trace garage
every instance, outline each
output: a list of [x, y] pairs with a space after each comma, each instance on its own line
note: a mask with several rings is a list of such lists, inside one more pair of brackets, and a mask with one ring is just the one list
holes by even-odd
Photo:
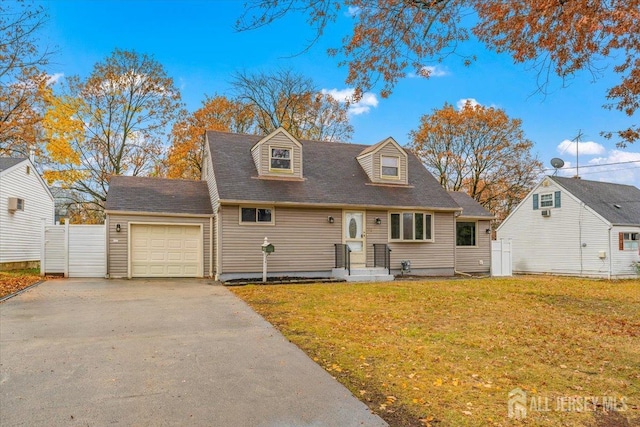
[[130, 224], [131, 230], [131, 277], [202, 277], [202, 229], [200, 225]]

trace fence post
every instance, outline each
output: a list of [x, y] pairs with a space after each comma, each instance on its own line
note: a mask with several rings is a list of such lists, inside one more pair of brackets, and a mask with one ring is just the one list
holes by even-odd
[[46, 218], [42, 218], [41, 235], [41, 243], [40, 266], [40, 276], [44, 276], [46, 272], [45, 273], [46, 259]]
[[65, 232], [64, 243], [64, 254], [65, 258], [64, 267], [64, 276], [65, 278], [69, 277], [69, 222], [68, 218], [65, 218], [65, 223], [64, 228]]

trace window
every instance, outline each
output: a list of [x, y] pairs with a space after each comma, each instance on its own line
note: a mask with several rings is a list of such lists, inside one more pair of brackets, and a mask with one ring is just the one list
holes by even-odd
[[240, 208], [240, 223], [258, 223], [273, 224], [273, 210], [270, 208], [263, 208], [245, 207]]
[[456, 246], [476, 246], [476, 222], [456, 222]]
[[291, 162], [291, 149], [285, 148], [270, 148], [270, 170], [281, 171], [292, 171]]
[[24, 199], [18, 198], [17, 201], [16, 210], [23, 211], [24, 211]]
[[402, 241], [432, 241], [432, 215], [427, 213], [419, 212], [404, 212], [402, 213], [390, 213], [390, 227], [389, 232], [390, 236], [389, 240]]
[[399, 158], [397, 157], [381, 156], [381, 173], [382, 177], [399, 178]]
[[619, 250], [627, 250], [638, 251], [640, 246], [640, 233], [619, 233], [620, 241], [620, 245]]
[[549, 207], [553, 207], [553, 196], [552, 192], [547, 194], [541, 194], [540, 197], [540, 207], [542, 208]]

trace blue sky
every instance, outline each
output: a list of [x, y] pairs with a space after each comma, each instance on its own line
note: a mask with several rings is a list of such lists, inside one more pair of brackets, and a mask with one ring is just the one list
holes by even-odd
[[[312, 78], [320, 88], [339, 94], [349, 93], [349, 89], [344, 82], [347, 70], [326, 54], [327, 47], [337, 47], [350, 28], [350, 18], [345, 14], [310, 51], [300, 54], [314, 34], [302, 17], [293, 15], [268, 27], [238, 34], [233, 25], [242, 13], [244, 1], [138, 0], [103, 1], [37, 0], [49, 10], [50, 20], [42, 36], [46, 43], [57, 51], [49, 72], [55, 75], [88, 75], [95, 63], [104, 59], [116, 48], [131, 50], [152, 55], [174, 80], [189, 111], [199, 108], [205, 95], [231, 95], [230, 82], [233, 72], [271, 70], [281, 67], [291, 68]], [[586, 73], [576, 76], [567, 88], [561, 88], [560, 80], [552, 80], [550, 93], [545, 96], [536, 93], [536, 72], [528, 69], [526, 65], [514, 65], [509, 55], [497, 55], [473, 41], [461, 46], [461, 53], [477, 54], [478, 60], [469, 67], [464, 67], [458, 57], [453, 56], [436, 66], [432, 78], [408, 77], [399, 83], [390, 97], [384, 100], [374, 91], [366, 95], [363, 102], [351, 111], [351, 122], [355, 129], [352, 143], [373, 144], [391, 135], [404, 146], [408, 141], [408, 132], [418, 127], [420, 117], [447, 103], [455, 105], [468, 98], [483, 105], [503, 108], [510, 117], [522, 119], [526, 136], [535, 143], [534, 151], [548, 168], [551, 157], [563, 157], [567, 168], [576, 164], [576, 144], [570, 142], [580, 130], [583, 134], [579, 148], [580, 175], [585, 179], [609, 181], [640, 186], [640, 143], [623, 150], [616, 148], [615, 143], [600, 136], [600, 131], [621, 129], [638, 120], [637, 115], [630, 118], [621, 113], [602, 109], [607, 88], [617, 81], [610, 69], [596, 82]], [[568, 176], [575, 174], [575, 168], [559, 172]], [[625, 163], [607, 166], [594, 165], [621, 162]]]

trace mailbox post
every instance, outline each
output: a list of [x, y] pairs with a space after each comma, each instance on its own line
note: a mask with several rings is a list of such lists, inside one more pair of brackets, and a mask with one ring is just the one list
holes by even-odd
[[263, 259], [263, 271], [262, 282], [266, 284], [267, 278], [267, 256], [274, 252], [275, 250], [274, 245], [268, 242], [268, 238], [266, 236], [262, 245]]

